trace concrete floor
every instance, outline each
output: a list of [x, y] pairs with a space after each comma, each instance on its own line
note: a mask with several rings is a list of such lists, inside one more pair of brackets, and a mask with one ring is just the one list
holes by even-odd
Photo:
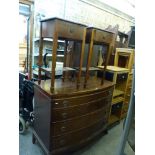
[[[116, 153], [120, 140], [121, 134], [123, 130], [123, 120], [122, 122], [114, 127], [108, 131], [108, 134], [102, 137], [92, 145], [85, 147], [82, 149], [74, 153], [71, 154], [74, 155], [116, 155]], [[44, 155], [44, 153], [40, 147], [36, 144], [32, 144], [32, 133], [30, 128], [26, 133], [27, 134], [21, 135], [19, 137], [19, 155]], [[135, 155], [134, 151], [131, 148], [127, 142], [125, 149], [125, 154], [128, 155]]]

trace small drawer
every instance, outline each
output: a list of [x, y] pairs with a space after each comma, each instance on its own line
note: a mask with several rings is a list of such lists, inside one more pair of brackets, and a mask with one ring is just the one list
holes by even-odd
[[110, 106], [111, 104], [112, 97], [107, 97], [105, 98], [100, 98], [97, 100], [92, 101], [87, 103], [84, 103], [70, 107], [65, 108], [53, 109], [52, 110], [52, 122], [60, 121], [75, 117], [78, 117], [94, 111], [97, 110], [98, 110], [104, 107], [107, 108], [107, 106]]
[[61, 135], [68, 132], [74, 131], [79, 129], [84, 128], [93, 124], [99, 121], [100, 120], [108, 119], [108, 117], [109, 113], [108, 113], [110, 108], [106, 109], [108, 108], [103, 108], [101, 109], [96, 111], [80, 117], [72, 118], [74, 119], [69, 119], [64, 121], [54, 122], [52, 124], [53, 127], [52, 128], [53, 132], [52, 130], [52, 136], [56, 136]]
[[58, 36], [64, 38], [74, 39], [81, 40], [83, 39], [83, 35], [85, 26], [79, 25], [73, 23], [61, 21], [59, 21], [58, 20], [57, 25]]
[[94, 41], [99, 42], [111, 43], [113, 39], [113, 35], [115, 35], [109, 32], [97, 30], [95, 30], [94, 39]]
[[113, 93], [113, 87], [112, 89], [108, 89], [104, 91], [98, 92], [91, 94], [78, 96], [74, 97], [66, 98], [58, 99], [54, 99], [52, 103], [53, 103], [53, 106], [52, 106], [54, 109], [59, 108], [64, 108], [71, 107], [77, 105], [86, 103], [91, 102], [95, 100], [97, 100], [104, 97], [111, 97]]
[[99, 133], [103, 131], [107, 128], [107, 118], [106, 120], [102, 119], [104, 120], [100, 120], [94, 124], [91, 125], [85, 128], [83, 128], [79, 130], [65, 134], [60, 136], [54, 137], [51, 138], [52, 142], [51, 144], [53, 149], [57, 149], [65, 147], [71, 147], [76, 146], [81, 142], [92, 137], [93, 134], [95, 134]]
[[128, 77], [128, 73], [119, 73], [118, 75], [117, 73], [117, 78], [116, 82], [119, 83], [119, 82], [126, 81]]

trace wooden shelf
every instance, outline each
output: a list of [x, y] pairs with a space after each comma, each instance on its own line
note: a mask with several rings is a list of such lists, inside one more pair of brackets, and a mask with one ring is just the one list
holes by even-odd
[[120, 102], [124, 101], [124, 97], [118, 97], [114, 99], [112, 99], [112, 105], [116, 104]]
[[[51, 38], [43, 38], [44, 42], [45, 41], [53, 42], [53, 39]], [[58, 42], [60, 42], [64, 43], [66, 42], [62, 40], [58, 40]], [[39, 41], [39, 38], [35, 38], [34, 41]]]
[[109, 125], [114, 123], [120, 120], [119, 117], [118, 117], [115, 115], [111, 115], [109, 119]]
[[[97, 71], [102, 70], [97, 67], [89, 67], [89, 71]], [[82, 70], [84, 73], [86, 71], [86, 67], [82, 67], [81, 71]], [[79, 70], [77, 69], [80, 69], [76, 67], [75, 69]]]
[[115, 89], [113, 93], [113, 97], [119, 96], [124, 94], [126, 92], [116, 89]]
[[[41, 75], [45, 75], [45, 73], [51, 73], [51, 68], [46, 68], [42, 67], [41, 70]], [[75, 69], [69, 67], [65, 67], [64, 66], [63, 71], [75, 71]], [[33, 74], [38, 75], [38, 68], [36, 68], [33, 70]], [[63, 72], [62, 71], [61, 67], [60, 69], [58, 68], [57, 68], [55, 69], [56, 73], [57, 76], [57, 72]], [[60, 74], [61, 73], [59, 73], [59, 74]], [[61, 74], [62, 76], [62, 73]]]
[[[56, 56], [60, 57], [64, 57], [64, 55], [59, 54]], [[39, 56], [38, 52], [37, 54], [32, 55], [34, 56]], [[52, 54], [48, 54], [47, 56], [52, 56]], [[43, 53], [43, 55], [44, 55], [44, 54]]]

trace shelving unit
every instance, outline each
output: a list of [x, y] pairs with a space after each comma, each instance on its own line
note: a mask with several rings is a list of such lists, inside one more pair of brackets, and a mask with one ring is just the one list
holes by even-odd
[[[111, 81], [115, 83], [113, 94], [113, 96], [112, 100], [110, 113], [109, 118], [109, 126], [110, 126], [117, 122], [121, 120], [122, 112], [124, 104], [126, 89], [128, 77], [129, 71], [129, 69], [119, 67], [115, 66], [107, 66], [106, 71], [105, 79]], [[103, 68], [103, 66], [98, 66], [99, 68]]]
[[[134, 49], [128, 48], [116, 48], [116, 52], [114, 62], [114, 66], [124, 67], [125, 68], [129, 69], [129, 75], [127, 81], [124, 97], [124, 102], [122, 110], [121, 118], [124, 119], [122, 118], [126, 117], [128, 110], [130, 97], [132, 85], [132, 75], [133, 70], [132, 70], [134, 63], [134, 53], [135, 53]], [[123, 58], [121, 57], [125, 57], [125, 59], [121, 59]], [[124, 62], [122, 61], [124, 60]]]

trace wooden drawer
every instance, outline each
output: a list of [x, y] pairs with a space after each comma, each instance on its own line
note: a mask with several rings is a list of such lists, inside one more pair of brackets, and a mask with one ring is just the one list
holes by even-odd
[[67, 38], [71, 39], [71, 38], [73, 39], [82, 40], [83, 36], [84, 30], [85, 27], [81, 25], [78, 25], [73, 23], [61, 21], [57, 21], [57, 26], [58, 36], [63, 38]]
[[64, 133], [73, 131], [81, 129], [89, 126], [96, 123], [97, 122], [102, 119], [103, 119], [103, 120], [107, 118], [108, 119], [109, 112], [110, 110], [110, 106], [106, 108], [103, 108], [94, 112], [90, 113], [86, 115], [84, 115], [80, 117], [76, 117], [76, 118], [64, 121], [56, 122], [57, 123], [52, 123], [52, 136], [56, 136], [64, 134]]
[[113, 34], [105, 31], [95, 30], [94, 39], [94, 41], [98, 42], [102, 42], [111, 43], [113, 40]]
[[127, 80], [128, 76], [128, 73], [119, 73], [118, 75], [117, 73], [117, 78], [116, 83], [117, 83]]
[[111, 96], [113, 92], [113, 87], [112, 89], [108, 89], [108, 90], [96, 93], [85, 95], [74, 97], [59, 99], [55, 99], [54, 98], [52, 107], [55, 108], [66, 108], [72, 106], [78, 105], [83, 103], [87, 103], [100, 98]]
[[54, 109], [52, 111], [52, 122], [54, 122], [64, 120], [75, 117], [80, 117], [78, 116], [84, 115], [88, 113], [92, 112], [96, 110], [98, 110], [111, 104], [112, 95], [108, 97], [100, 98], [96, 100], [91, 101], [86, 103], [81, 103], [81, 104], [66, 108], [62, 108]]
[[103, 120], [105, 119], [101, 120], [94, 124], [86, 128], [84, 128], [75, 132], [72, 132], [68, 134], [64, 134], [64, 135], [53, 138], [52, 136], [52, 149], [57, 149], [65, 147], [73, 147], [75, 144], [75, 146], [85, 141], [90, 140], [93, 138], [98, 134], [99, 134], [106, 129], [107, 125], [107, 120]]

